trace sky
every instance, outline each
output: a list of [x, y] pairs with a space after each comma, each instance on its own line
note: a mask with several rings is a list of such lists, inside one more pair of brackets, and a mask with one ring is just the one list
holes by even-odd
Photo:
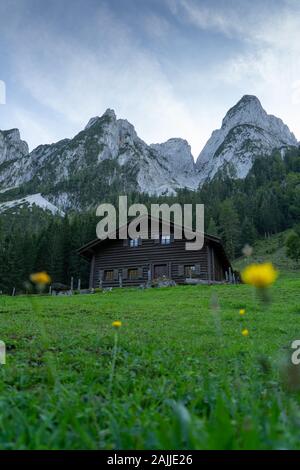
[[[47, 0], [0, 0], [0, 129], [19, 128], [23, 139], [27, 141], [31, 149], [41, 144], [51, 143], [77, 134], [93, 116], [101, 116], [108, 107], [114, 109], [118, 118], [125, 118], [134, 125], [139, 136], [148, 144], [162, 142], [176, 136], [188, 140], [196, 159], [214, 129], [219, 128], [226, 112], [245, 94], [253, 94], [257, 96], [268, 113], [278, 116], [285, 122], [300, 141], [300, 0]], [[4, 83], [6, 90], [6, 104], [1, 104], [3, 97]]]

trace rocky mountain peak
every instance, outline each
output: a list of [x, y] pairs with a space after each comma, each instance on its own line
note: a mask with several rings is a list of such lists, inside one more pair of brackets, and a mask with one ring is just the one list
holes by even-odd
[[268, 114], [263, 108], [257, 96], [245, 95], [227, 113], [222, 122], [221, 128], [213, 132], [211, 137], [198, 157], [196, 165], [202, 176], [203, 180], [211, 179], [220, 168], [231, 166], [235, 173], [236, 177], [243, 178], [246, 176], [252, 165], [255, 158], [269, 155], [276, 149], [282, 149], [292, 146], [297, 146], [298, 142], [287, 126], [278, 118]]
[[102, 117], [106, 117], [111, 119], [112, 120], [116, 120], [116, 114], [114, 110], [109, 108], [105, 111], [105, 112]]
[[20, 133], [19, 129], [15, 128], [12, 129], [4, 131], [1, 132], [5, 135], [6, 135], [7, 138], [12, 141], [16, 141], [21, 140]]
[[232, 126], [237, 122], [241, 124], [249, 123], [256, 123], [258, 119], [265, 119], [267, 115], [262, 106], [259, 100], [256, 96], [250, 95], [244, 95], [238, 102], [238, 103], [229, 110], [224, 118], [222, 122], [222, 127]]
[[283, 144], [293, 145], [297, 145], [297, 141], [293, 133], [291, 133], [288, 127], [283, 123], [281, 119], [267, 113], [262, 106], [260, 101], [255, 95], [244, 95], [238, 102], [238, 103], [229, 110], [222, 122], [222, 129], [227, 131], [238, 125], [250, 125], [262, 128], [276, 136], [280, 135], [282, 139]]
[[102, 122], [102, 123], [107, 122], [107, 121], [112, 122], [116, 121], [117, 118], [116, 117], [115, 111], [109, 108], [105, 111], [105, 112], [101, 117], [97, 116], [94, 117], [90, 119], [84, 130], [87, 130], [94, 126], [96, 124]]
[[4, 131], [0, 131], [0, 164], [14, 160], [20, 159], [25, 156], [29, 153], [29, 149], [27, 143], [21, 140], [20, 133], [18, 129], [12, 129]]

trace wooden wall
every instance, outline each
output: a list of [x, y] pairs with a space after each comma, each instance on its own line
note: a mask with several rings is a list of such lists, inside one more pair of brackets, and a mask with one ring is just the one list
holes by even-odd
[[[131, 247], [122, 240], [107, 240], [94, 247], [94, 256], [91, 261], [91, 267], [90, 286], [95, 288], [100, 286], [100, 279], [102, 279], [102, 287], [119, 287], [119, 273], [122, 273], [122, 278], [123, 286], [131, 286], [143, 284], [147, 281], [149, 269], [153, 278], [154, 266], [157, 265], [167, 264], [168, 270], [168, 276], [177, 283], [183, 283], [186, 277], [183, 271], [183, 265], [197, 265], [199, 272], [195, 277], [205, 281], [220, 281], [224, 280], [226, 267], [222, 266], [222, 261], [219, 252], [217, 244], [205, 239], [204, 247], [198, 251], [189, 251], [185, 250], [185, 240], [173, 240], [170, 245], [162, 245], [156, 241], [150, 239], [141, 241], [141, 245], [137, 247]], [[138, 279], [133, 280], [126, 278], [125, 272], [131, 268], [138, 268]], [[104, 280], [104, 270], [114, 270], [113, 280], [109, 281]]]

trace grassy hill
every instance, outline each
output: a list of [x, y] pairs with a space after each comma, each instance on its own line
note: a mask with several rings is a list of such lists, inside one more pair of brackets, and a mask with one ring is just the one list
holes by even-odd
[[[300, 318], [300, 281], [294, 277], [282, 276], [271, 291], [272, 304], [260, 304], [250, 287], [244, 285], [192, 286], [145, 290], [133, 289], [114, 290], [106, 293], [68, 297], [0, 297], [1, 338], [7, 346], [7, 364], [0, 367], [0, 449], [102, 449], [252, 449], [300, 449], [300, 382], [299, 367], [291, 366], [291, 342], [299, 338]], [[116, 330], [111, 325], [115, 319], [123, 322], [118, 334], [118, 345], [114, 374], [112, 370]], [[246, 315], [239, 315], [239, 308], [246, 308]], [[244, 328], [249, 329], [249, 336], [241, 335]]]
[[243, 256], [235, 260], [233, 264], [236, 269], [241, 270], [246, 265], [250, 263], [259, 263], [269, 261], [273, 263], [283, 274], [287, 272], [290, 274], [300, 272], [300, 265], [286, 256], [285, 241], [291, 231], [286, 231], [281, 233], [280, 233], [258, 241], [254, 244], [252, 256], [248, 257]]

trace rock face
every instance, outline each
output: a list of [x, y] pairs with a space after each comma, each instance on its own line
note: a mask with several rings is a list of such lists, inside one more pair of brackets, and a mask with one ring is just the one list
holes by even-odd
[[[141, 192], [145, 192], [151, 194], [161, 194], [174, 193], [178, 188], [186, 186], [195, 189], [198, 183], [195, 178], [194, 160], [191, 152], [191, 148], [185, 140], [181, 139], [171, 139], [165, 143], [161, 144], [154, 144], [149, 146], [137, 136], [135, 129], [127, 120], [117, 119], [114, 111], [109, 109], [105, 113], [100, 119], [96, 117], [91, 119], [85, 129], [91, 132], [95, 131], [98, 125], [101, 127], [102, 133], [99, 141], [101, 144], [101, 151], [98, 158], [98, 161], [109, 159], [115, 160], [120, 166], [137, 166], [136, 181], [136, 189]], [[103, 127], [103, 119], [107, 119], [107, 121]]]
[[186, 187], [190, 189], [196, 189], [199, 184], [199, 176], [196, 171], [194, 159], [192, 155], [190, 146], [186, 140], [178, 138], [173, 138], [162, 144], [152, 144], [151, 147], [157, 154], [160, 162], [166, 166], [174, 179], [179, 183], [180, 187]]
[[19, 130], [17, 129], [13, 129], [6, 131], [0, 131], [0, 166], [4, 163], [16, 160], [27, 155], [29, 151], [27, 143], [21, 140]]
[[29, 154], [27, 144], [21, 140], [19, 130], [0, 131], [0, 202], [18, 201], [27, 196], [34, 197], [34, 204], [46, 207], [42, 197], [61, 211], [88, 209], [97, 205], [110, 195], [127, 194], [132, 191], [158, 195], [175, 193], [180, 188], [198, 189], [199, 184], [212, 178], [219, 169], [228, 168], [234, 177], [244, 178], [250, 169], [255, 158], [270, 155], [275, 148], [283, 151], [289, 147], [298, 145], [297, 140], [281, 120], [266, 113], [256, 97], [246, 95], [224, 117], [221, 129], [214, 131], [195, 164], [189, 144], [183, 139], [173, 138], [164, 143], [148, 145], [138, 137], [133, 125], [126, 120], [117, 118], [114, 111], [109, 109], [100, 117], [93, 117], [83, 130], [72, 139], [66, 139], [50, 145], [41, 145]]
[[228, 167], [234, 172], [234, 176], [238, 178], [244, 178], [251, 168], [255, 158], [270, 155], [274, 149], [285, 149], [291, 146], [297, 146], [298, 144], [295, 137], [288, 128], [280, 119], [266, 113], [257, 97], [249, 95], [245, 95], [234, 107], [230, 109], [223, 120], [221, 129], [214, 131], [211, 137], [198, 157], [196, 165], [203, 181], [212, 178], [220, 168]]

